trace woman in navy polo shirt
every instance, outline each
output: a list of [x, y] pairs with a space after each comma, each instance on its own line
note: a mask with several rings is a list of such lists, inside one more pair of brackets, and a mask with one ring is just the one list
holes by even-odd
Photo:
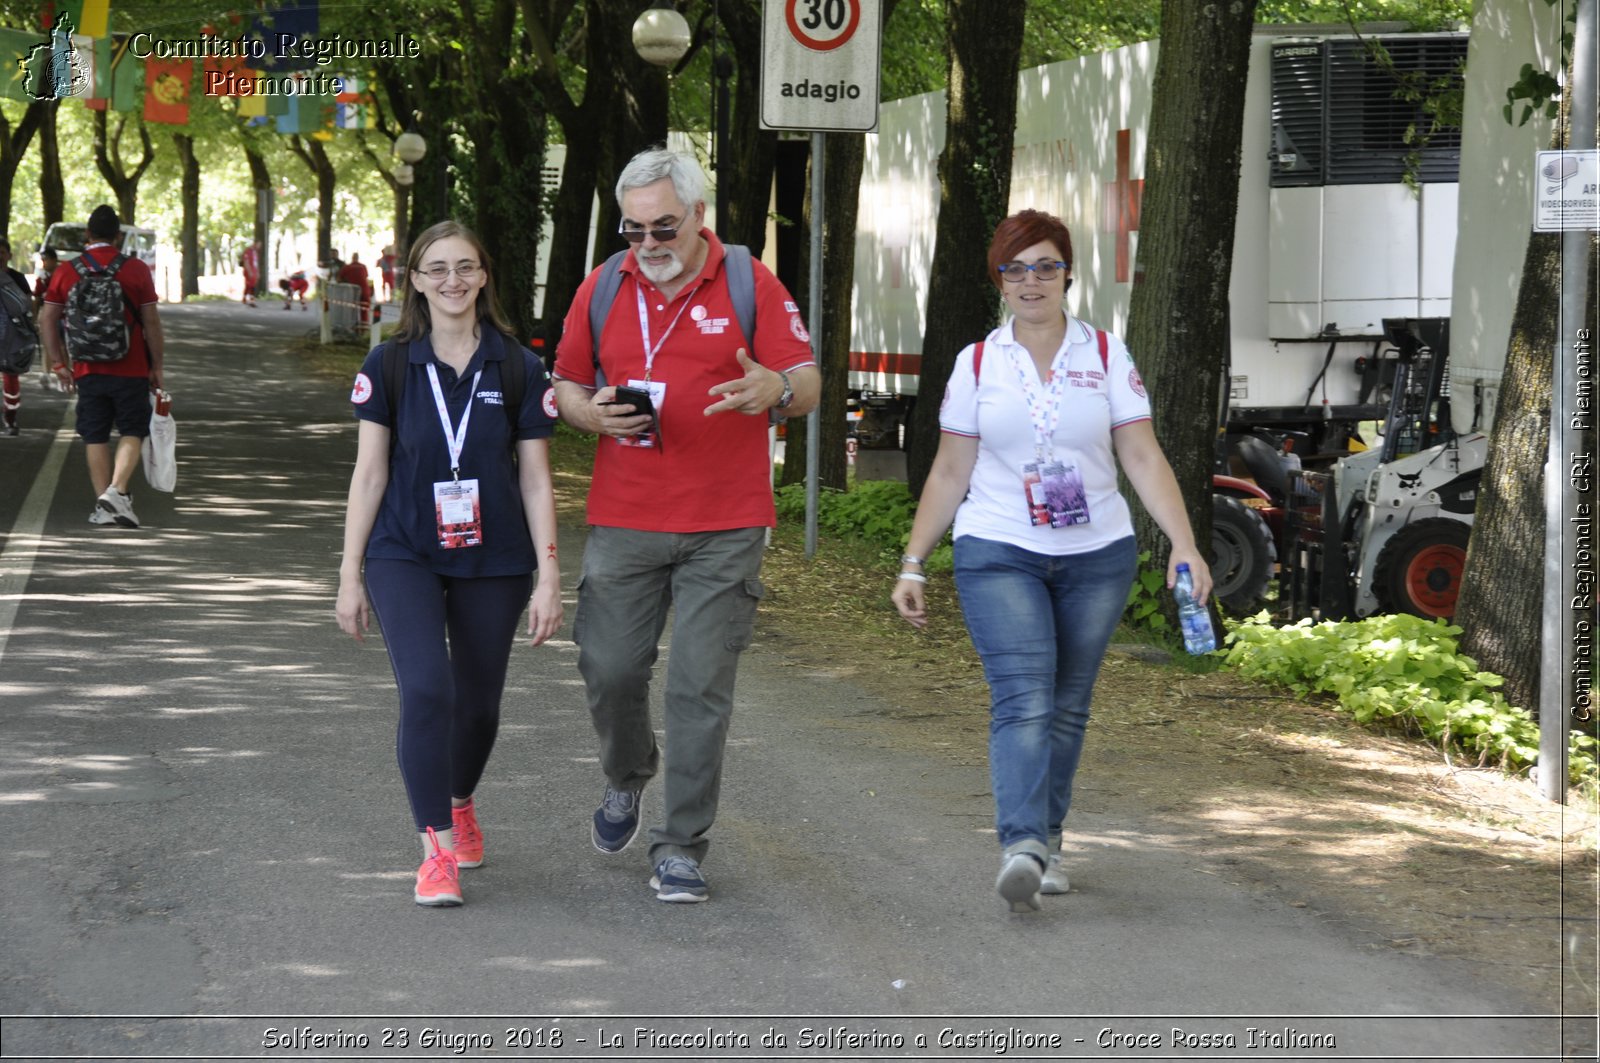
[[[541, 362], [512, 338], [500, 312], [484, 247], [471, 231], [449, 220], [429, 228], [415, 241], [408, 259], [409, 282], [397, 331], [389, 342], [369, 352], [351, 395], [359, 423], [358, 451], [349, 493], [336, 613], [341, 629], [359, 640], [369, 625], [369, 605], [378, 615], [399, 689], [398, 761], [424, 851], [413, 899], [430, 907], [462, 904], [457, 868], [481, 866], [484, 846], [472, 799], [496, 738], [502, 693], [518, 617], [530, 602], [528, 630], [537, 646], [556, 632], [562, 620], [554, 497], [546, 449], [556, 421], [553, 391]], [[522, 360], [523, 395], [514, 417], [507, 415], [506, 360]], [[383, 353], [392, 343], [403, 353], [398, 400], [387, 393]]]

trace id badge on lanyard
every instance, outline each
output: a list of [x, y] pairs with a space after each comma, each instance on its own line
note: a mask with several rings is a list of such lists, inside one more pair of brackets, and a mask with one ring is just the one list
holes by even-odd
[[1056, 529], [1089, 523], [1089, 515], [1082, 475], [1076, 463], [1051, 460], [1044, 462], [1030, 462], [1023, 466], [1024, 486], [1027, 494], [1030, 523], [1035, 526], [1047, 525]]
[[482, 544], [481, 506], [478, 481], [474, 479], [455, 481], [440, 481], [433, 484], [438, 540], [440, 548], [449, 549], [478, 546]]
[[1057, 460], [1053, 454], [1053, 443], [1066, 390], [1066, 356], [1064, 351], [1053, 361], [1049, 387], [1041, 394], [1013, 352], [1012, 363], [1018, 375], [1035, 435], [1036, 458], [1021, 465], [1022, 482], [1030, 525], [1062, 528], [1090, 523], [1090, 517], [1082, 474], [1076, 462]]
[[480, 546], [483, 541], [481, 502], [478, 479], [462, 480], [459, 475], [462, 452], [481, 373], [481, 369], [474, 375], [467, 404], [459, 426], [452, 426], [435, 365], [430, 363], [427, 368], [441, 424], [446, 439], [453, 480], [435, 482], [433, 486], [437, 541], [442, 549], [452, 549]]
[[647, 391], [654, 407], [654, 421], [648, 430], [616, 439], [619, 446], [643, 449], [660, 449], [662, 445], [660, 429], [666, 383], [652, 380], [653, 362], [693, 298], [686, 298], [658, 341], [652, 345], [648, 309], [642, 288], [636, 280], [635, 293], [645, 364], [644, 379], [629, 379], [627, 386]]

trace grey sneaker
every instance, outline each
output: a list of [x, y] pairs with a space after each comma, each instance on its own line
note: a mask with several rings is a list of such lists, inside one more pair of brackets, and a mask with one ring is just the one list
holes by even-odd
[[1063, 895], [1069, 892], [1069, 880], [1062, 854], [1058, 851], [1050, 854], [1041, 881], [1039, 892], [1046, 895]]
[[106, 489], [98, 498], [96, 504], [98, 509], [109, 514], [116, 523], [125, 527], [134, 528], [139, 527], [139, 522], [132, 508], [130, 496], [111, 486]]
[[1011, 911], [1015, 913], [1040, 910], [1039, 892], [1047, 856], [1044, 844], [1035, 840], [1023, 840], [1006, 847], [1002, 855], [1002, 866], [996, 881], [996, 889], [1000, 896], [1009, 903]]
[[709, 890], [695, 860], [680, 856], [670, 856], [659, 862], [649, 883], [651, 888], [656, 890], [657, 899], [665, 902], [694, 903], [707, 901]]
[[594, 814], [592, 825], [592, 841], [595, 848], [602, 853], [616, 854], [625, 850], [637, 834], [640, 825], [639, 802], [642, 789], [619, 790], [607, 784], [601, 803]]

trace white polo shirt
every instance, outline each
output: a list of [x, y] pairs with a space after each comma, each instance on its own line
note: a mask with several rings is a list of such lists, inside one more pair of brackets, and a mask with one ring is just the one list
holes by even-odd
[[955, 514], [954, 537], [970, 535], [1011, 544], [1040, 554], [1063, 555], [1097, 550], [1134, 533], [1128, 507], [1118, 489], [1112, 430], [1151, 417], [1145, 387], [1122, 340], [1108, 334], [1108, 356], [1103, 369], [1095, 329], [1068, 314], [1065, 338], [1067, 383], [1062, 397], [1059, 421], [1050, 442], [1052, 459], [1076, 464], [1083, 478], [1090, 522], [1063, 528], [1030, 524], [1022, 466], [1036, 459], [1035, 432], [1019, 371], [1027, 375], [1041, 395], [1046, 391], [1027, 350], [1016, 341], [1011, 320], [988, 335], [978, 376], [974, 374], [974, 344], [958, 354], [941, 406], [940, 425], [943, 432], [979, 439], [979, 449], [967, 496]]

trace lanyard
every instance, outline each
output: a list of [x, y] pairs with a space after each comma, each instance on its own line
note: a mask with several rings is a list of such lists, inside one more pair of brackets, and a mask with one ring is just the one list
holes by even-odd
[[1050, 384], [1042, 395], [1023, 362], [1032, 358], [1026, 348], [1018, 344], [1022, 356], [1011, 351], [1011, 362], [1021, 384], [1035, 436], [1036, 454], [1040, 460], [1045, 460], [1053, 450], [1053, 440], [1059, 424], [1067, 379], [1066, 367], [1071, 343], [1065, 340], [1052, 361]]
[[641, 284], [636, 280], [636, 296], [645, 360], [645, 382], [650, 383], [653, 360], [670, 335], [692, 299], [685, 299], [661, 338], [652, 346], [650, 340], [650, 332], [647, 307]]
[[478, 383], [482, 372], [481, 368], [473, 377], [471, 392], [459, 426], [453, 431], [445, 399], [440, 384], [435, 364], [429, 362], [427, 369], [437, 409], [449, 451], [450, 464], [453, 478], [459, 483], [459, 464], [472, 409], [472, 399], [476, 396]]

